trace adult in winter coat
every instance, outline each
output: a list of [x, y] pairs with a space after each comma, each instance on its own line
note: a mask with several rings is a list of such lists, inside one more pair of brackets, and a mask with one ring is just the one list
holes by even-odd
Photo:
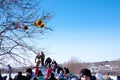
[[3, 80], [1, 73], [1, 69], [0, 72], [0, 80]]
[[45, 80], [44, 76], [41, 70], [39, 70], [38, 73], [37, 79], [40, 80]]
[[51, 73], [51, 75], [49, 79], [47, 80], [57, 80], [54, 75], [54, 73]]
[[9, 78], [11, 78], [12, 68], [8, 63], [8, 70]]
[[38, 67], [41, 61], [41, 54], [39, 52], [35, 58], [36, 67], [37, 65]]
[[45, 66], [51, 65], [52, 60], [51, 59], [49, 56], [48, 58], [46, 58], [45, 62]]
[[18, 73], [14, 78], [14, 80], [23, 80], [22, 72], [20, 70]]
[[41, 65], [44, 66], [45, 54], [44, 55], [43, 51], [41, 51]]

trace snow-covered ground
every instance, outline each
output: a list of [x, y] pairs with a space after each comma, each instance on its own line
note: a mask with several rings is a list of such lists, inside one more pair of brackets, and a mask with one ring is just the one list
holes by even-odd
[[110, 75], [111, 79], [116, 80], [117, 80], [117, 76], [111, 76]]

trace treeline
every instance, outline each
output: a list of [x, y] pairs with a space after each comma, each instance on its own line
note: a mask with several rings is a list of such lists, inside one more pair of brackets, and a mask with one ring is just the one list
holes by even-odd
[[[79, 73], [82, 68], [91, 68], [89, 67], [92, 63], [93, 64], [98, 67], [101, 66], [109, 65], [110, 67], [113, 66], [111, 67], [116, 66], [118, 67], [113, 70], [105, 70], [103, 69], [99, 70], [98, 74], [99, 73], [100, 73], [104, 75], [108, 74], [108, 72], [111, 76], [112, 75], [116, 76], [120, 74], [120, 60], [107, 61], [95, 62], [87, 62], [89, 63], [84, 62], [80, 62], [74, 59], [72, 60], [71, 60], [63, 64], [63, 66], [67, 66], [70, 70], [71, 72], [75, 74], [79, 74]], [[98, 72], [92, 72], [92, 74], [96, 74]]]

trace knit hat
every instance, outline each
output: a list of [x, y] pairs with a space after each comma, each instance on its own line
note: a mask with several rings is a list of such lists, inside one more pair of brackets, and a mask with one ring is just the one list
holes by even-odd
[[84, 75], [89, 76], [91, 79], [91, 71], [90, 70], [85, 68], [86, 69], [82, 69], [80, 72], [80, 77]]
[[32, 73], [32, 69], [30, 68], [29, 67], [26, 71], [26, 72], [31, 73]]

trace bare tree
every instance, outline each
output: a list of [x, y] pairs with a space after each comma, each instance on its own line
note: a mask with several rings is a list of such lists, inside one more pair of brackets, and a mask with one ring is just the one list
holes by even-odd
[[49, 30], [51, 31], [52, 29], [47, 26], [48, 21], [52, 18], [51, 13], [52, 12], [48, 12], [43, 9], [42, 6], [40, 6], [41, 1], [39, 0], [0, 0], [0, 64], [5, 65], [8, 63], [12, 63], [14, 62], [28, 64], [32, 64], [29, 62], [29, 58], [28, 57], [32, 54], [37, 52], [32, 48], [30, 46], [30, 41], [34, 39], [35, 38], [40, 38], [40, 37], [44, 32]]
[[67, 62], [63, 64], [62, 63], [63, 67], [68, 67], [71, 73], [75, 74], [79, 74], [79, 73], [81, 69], [86, 67], [85, 64], [86, 63], [84, 63], [73, 57], [74, 58], [72, 58]]

